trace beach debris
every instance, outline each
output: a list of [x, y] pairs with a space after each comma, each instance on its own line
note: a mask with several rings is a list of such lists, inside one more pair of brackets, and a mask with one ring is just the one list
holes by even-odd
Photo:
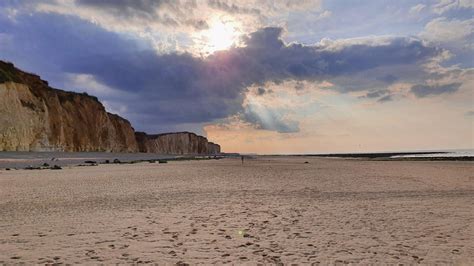
[[304, 164], [308, 164], [310, 162], [306, 161], [305, 160]]
[[98, 166], [98, 163], [95, 161], [90, 160], [86, 160], [84, 163], [86, 164], [82, 164], [78, 166]]
[[58, 166], [59, 165], [55, 165], [49, 169], [54, 170], [62, 170], [62, 167]]
[[12, 170], [9, 168], [4, 169], [7, 171], [8, 171]]
[[41, 167], [35, 167], [31, 165], [28, 166], [23, 169], [28, 170], [41, 170]]
[[239, 235], [245, 238], [247, 238], [251, 236], [243, 230], [239, 230], [238, 233]]

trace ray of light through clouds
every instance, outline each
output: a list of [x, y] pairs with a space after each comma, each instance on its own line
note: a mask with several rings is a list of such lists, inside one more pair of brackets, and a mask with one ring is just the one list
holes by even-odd
[[319, 1], [314, 0], [43, 0], [7, 0], [0, 3], [0, 58], [13, 62], [21, 68], [39, 74], [54, 86], [66, 89], [88, 92], [99, 97], [109, 111], [116, 112], [130, 120], [138, 130], [153, 132], [190, 130], [205, 134], [228, 152], [292, 153], [473, 148], [474, 28], [472, 0], [393, 1], [383, 0], [362, 1], [350, 0]]

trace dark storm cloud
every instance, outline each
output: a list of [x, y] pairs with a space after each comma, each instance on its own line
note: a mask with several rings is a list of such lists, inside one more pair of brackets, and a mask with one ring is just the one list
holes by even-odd
[[416, 85], [411, 88], [411, 92], [415, 94], [418, 98], [421, 98], [434, 95], [437, 95], [456, 92], [462, 84], [463, 83], [449, 83], [451, 84], [439, 85]]
[[[90, 74], [98, 81], [114, 89], [128, 93], [135, 96], [110, 100], [126, 107], [125, 115], [140, 129], [146, 129], [157, 124], [164, 128], [185, 123], [200, 123], [209, 122], [236, 114], [243, 114], [243, 94], [248, 86], [255, 85], [263, 86], [266, 82], [282, 82], [286, 80], [308, 81], [329, 80], [342, 76], [348, 76], [379, 67], [395, 65], [419, 65], [438, 55], [441, 51], [435, 48], [426, 46], [420, 41], [406, 38], [393, 38], [378, 44], [347, 44], [329, 47], [324, 45], [306, 46], [297, 43], [287, 44], [280, 39], [282, 28], [266, 27], [243, 38], [244, 46], [218, 52], [206, 58], [199, 58], [186, 53], [157, 54], [148, 44], [125, 38], [115, 33], [109, 32], [94, 24], [72, 17], [48, 14], [35, 14], [18, 17], [14, 23], [6, 18], [0, 18], [0, 36], [9, 36], [10, 44], [0, 49], [0, 57], [15, 62], [28, 71], [34, 71], [51, 80], [53, 84], [62, 84], [54, 73], [67, 73]], [[284, 121], [281, 117], [269, 115], [268, 119], [258, 118], [259, 113], [249, 114], [247, 109], [246, 119], [265, 128], [282, 132], [292, 132], [298, 128], [293, 122]], [[434, 94], [431, 89], [427, 94], [423, 88], [413, 89], [416, 95]], [[138, 9], [146, 8], [139, 5]]]

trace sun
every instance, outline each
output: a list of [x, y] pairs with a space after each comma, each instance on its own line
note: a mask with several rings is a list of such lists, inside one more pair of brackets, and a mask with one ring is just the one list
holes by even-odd
[[209, 28], [201, 32], [198, 37], [200, 45], [200, 50], [206, 53], [213, 53], [217, 51], [225, 50], [229, 48], [237, 42], [239, 35], [239, 31], [237, 30], [237, 26], [235, 22], [229, 21], [224, 21], [217, 19], [212, 21]]
[[223, 50], [229, 48], [233, 44], [235, 36], [235, 30], [232, 25], [221, 23], [223, 22], [217, 22], [209, 28], [207, 33], [208, 43], [210, 50], [214, 51]]

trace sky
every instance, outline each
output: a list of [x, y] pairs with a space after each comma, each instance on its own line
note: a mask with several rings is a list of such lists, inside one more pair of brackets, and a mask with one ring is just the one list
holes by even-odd
[[109, 112], [116, 113], [128, 119], [137, 130], [153, 133], [176, 131], [194, 131], [221, 145], [222, 151], [267, 154], [396, 151], [474, 148], [474, 0], [398, 0], [170, 0], [2, 0], [0, 6], [0, 59], [12, 62], [23, 70], [38, 74], [56, 88], [87, 93], [98, 97]]

